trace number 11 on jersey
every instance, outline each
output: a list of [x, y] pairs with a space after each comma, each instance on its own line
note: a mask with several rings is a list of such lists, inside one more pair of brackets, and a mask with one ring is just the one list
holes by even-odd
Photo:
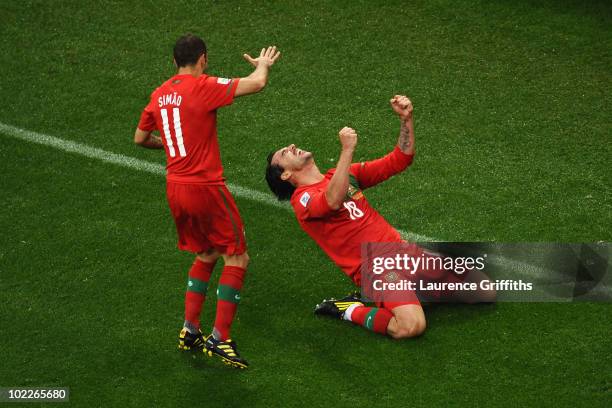
[[[175, 107], [172, 112], [174, 128], [175, 138], [176, 136], [176, 144], [178, 148], [181, 157], [186, 157], [186, 151], [184, 145], [182, 132], [180, 119], [180, 115], [179, 108]], [[170, 157], [175, 157], [176, 155], [175, 149], [170, 130], [169, 125], [168, 111], [164, 108], [165, 109], [161, 109], [161, 114], [163, 125], [163, 131]]]

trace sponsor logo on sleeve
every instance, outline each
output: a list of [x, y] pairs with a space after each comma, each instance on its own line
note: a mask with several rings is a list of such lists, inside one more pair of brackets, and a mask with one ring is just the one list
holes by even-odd
[[217, 83], [223, 85], [225, 85], [231, 82], [231, 79], [227, 78], [217, 78]]
[[305, 192], [300, 198], [300, 203], [305, 207], [306, 207], [310, 199], [310, 196], [308, 192]]

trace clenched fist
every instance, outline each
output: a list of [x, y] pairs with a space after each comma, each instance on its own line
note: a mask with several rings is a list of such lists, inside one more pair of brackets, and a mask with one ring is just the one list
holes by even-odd
[[413, 106], [412, 103], [408, 97], [403, 95], [396, 95], [389, 101], [395, 113], [399, 116], [402, 121], [404, 121], [412, 119]]
[[357, 143], [357, 134], [355, 130], [349, 127], [345, 127], [339, 131], [339, 138], [342, 145], [343, 150], [353, 150]]

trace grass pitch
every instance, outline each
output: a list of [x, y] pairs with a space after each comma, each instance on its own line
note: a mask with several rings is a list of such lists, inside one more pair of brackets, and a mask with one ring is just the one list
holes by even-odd
[[[436, 2], [270, 2], [205, 3], [185, 2], [0, 2], [2, 123], [163, 164], [162, 152], [135, 148], [132, 133], [151, 90], [173, 73], [171, 50], [175, 38], [189, 30], [204, 36], [209, 48], [211, 74], [242, 77], [251, 71], [240, 55], [276, 43], [284, 55], [271, 73], [269, 86], [262, 94], [238, 100], [219, 114], [219, 135], [226, 176], [229, 182], [266, 192], [263, 171], [267, 152], [290, 142], [313, 151], [321, 167], [332, 166], [339, 152], [336, 132], [345, 124], [355, 127], [360, 137], [356, 160], [379, 157], [394, 146], [399, 126], [386, 101], [395, 93], [408, 93], [415, 103], [417, 154], [414, 165], [404, 174], [368, 192], [369, 201], [397, 228], [445, 240], [520, 242], [543, 241], [584, 242], [612, 240], [611, 125], [612, 8], [604, 2], [552, 1]], [[312, 308], [321, 298], [345, 293], [351, 285], [299, 228], [290, 212], [250, 200], [237, 199], [245, 223], [252, 261], [233, 335], [252, 367], [243, 372], [229, 369], [216, 360], [178, 353], [176, 346], [187, 270], [193, 257], [175, 250], [175, 231], [165, 200], [163, 178], [2, 136], [0, 147], [0, 241], [0, 386], [68, 386], [72, 405], [80, 406], [391, 406], [506, 405], [605, 406], [611, 395], [611, 317], [609, 304], [501, 304], [483, 307], [440, 305], [427, 309], [428, 330], [422, 338], [399, 343], [340, 322], [313, 318]], [[204, 309], [203, 326], [210, 326], [214, 312], [214, 285]]]

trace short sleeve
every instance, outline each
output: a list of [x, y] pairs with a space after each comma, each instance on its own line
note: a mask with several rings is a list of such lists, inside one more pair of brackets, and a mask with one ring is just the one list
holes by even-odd
[[150, 104], [145, 107], [142, 113], [137, 127], [144, 131], [151, 131], [156, 129], [155, 117], [152, 108], [151, 110]]
[[298, 219], [305, 220], [316, 218], [323, 218], [335, 211], [328, 204], [324, 191], [318, 190], [306, 190], [308, 191], [299, 192], [296, 197], [291, 201], [295, 212]]
[[201, 83], [200, 96], [208, 110], [215, 110], [224, 106], [230, 105], [233, 101], [239, 80], [239, 78], [226, 78], [207, 76], [203, 75], [200, 79]]

